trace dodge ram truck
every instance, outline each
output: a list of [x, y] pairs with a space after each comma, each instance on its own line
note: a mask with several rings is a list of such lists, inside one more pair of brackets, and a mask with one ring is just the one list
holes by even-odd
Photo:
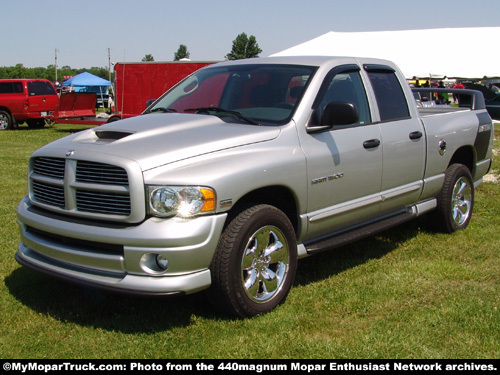
[[411, 89], [394, 63], [385, 60], [344, 57], [273, 57], [218, 63], [199, 70], [173, 87], [147, 108], [142, 115], [69, 135], [37, 150], [29, 157], [28, 192], [17, 208], [21, 239], [15, 258], [20, 264], [78, 284], [142, 295], [165, 295], [186, 294], [205, 290], [213, 305], [231, 315], [245, 318], [270, 311], [285, 300], [294, 281], [298, 259], [351, 242], [425, 214], [438, 230], [450, 233], [466, 228], [472, 216], [475, 190], [492, 164], [493, 124], [485, 108], [481, 92], [460, 89], [461, 97], [469, 96], [468, 107], [418, 108]]

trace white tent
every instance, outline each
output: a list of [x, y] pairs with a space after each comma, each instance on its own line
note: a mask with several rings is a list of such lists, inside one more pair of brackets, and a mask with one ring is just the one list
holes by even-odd
[[360, 32], [329, 32], [316, 38], [272, 55], [273, 56], [310, 55], [348, 56], [380, 58], [394, 61], [408, 78], [415, 76], [419, 77], [440, 76], [470, 78], [500, 77], [500, 49], [497, 44], [500, 37], [500, 27], [480, 27], [478, 28], [451, 28], [416, 30]]

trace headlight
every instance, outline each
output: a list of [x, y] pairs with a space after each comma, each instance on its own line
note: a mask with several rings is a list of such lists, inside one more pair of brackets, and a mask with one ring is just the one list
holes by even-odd
[[209, 213], [215, 211], [215, 190], [205, 187], [168, 186], [148, 186], [148, 207], [149, 213], [156, 216], [165, 217], [179, 215], [177, 216], [188, 217], [203, 213]]

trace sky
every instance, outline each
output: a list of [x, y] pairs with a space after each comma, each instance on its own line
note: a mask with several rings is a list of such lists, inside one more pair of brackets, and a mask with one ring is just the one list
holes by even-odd
[[[330, 31], [344, 32], [402, 30], [463, 27], [500, 27], [500, 0], [283, 0], [185, 0], [181, 1], [161, 0], [44, 0], [2, 0], [2, 31], [0, 35], [0, 66], [11, 66], [22, 64], [26, 67], [46, 67], [57, 62], [58, 67], [67, 66], [74, 68], [108, 67], [108, 63], [141, 61], [146, 54], [151, 54], [155, 61], [172, 61], [175, 53], [181, 44], [186, 45], [192, 61], [221, 61], [231, 50], [233, 40], [240, 34], [254, 35], [262, 52], [261, 57], [268, 56], [317, 37]], [[434, 43], [442, 43], [445, 49], [446, 39], [437, 34]], [[492, 45], [498, 42], [499, 36], [492, 37]]]

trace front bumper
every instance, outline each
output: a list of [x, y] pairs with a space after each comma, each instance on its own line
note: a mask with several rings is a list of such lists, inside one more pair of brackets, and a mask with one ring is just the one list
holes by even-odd
[[[26, 196], [20, 203], [17, 211], [21, 237], [16, 258], [21, 264], [42, 272], [77, 283], [118, 291], [136, 294], [161, 295], [184, 293], [193, 293], [209, 287], [211, 282], [209, 267], [225, 222], [226, 214], [205, 216], [189, 219], [172, 218], [168, 219], [150, 218], [137, 225], [123, 225], [96, 223], [68, 218], [43, 211], [31, 205]], [[156, 264], [157, 253], [168, 259], [168, 270], [161, 270]]]

